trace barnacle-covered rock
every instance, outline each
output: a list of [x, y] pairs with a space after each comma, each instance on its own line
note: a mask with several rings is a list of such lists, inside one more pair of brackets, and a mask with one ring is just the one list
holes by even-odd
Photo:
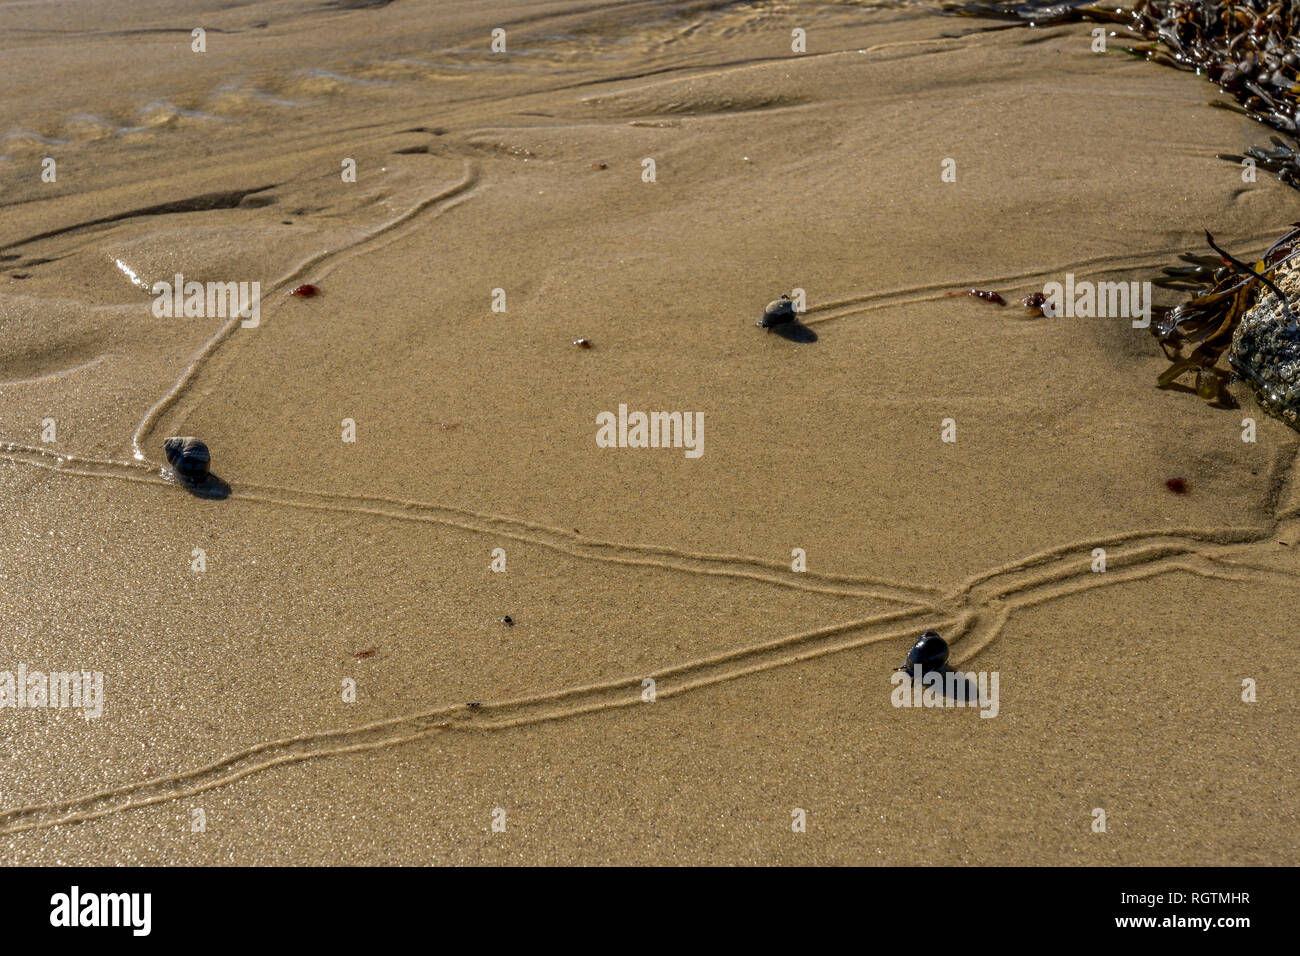
[[[1228, 357], [1231, 365], [1252, 387], [1261, 406], [1267, 411], [1300, 430], [1300, 327], [1288, 319], [1276, 294], [1270, 293], [1261, 297], [1255, 305], [1243, 315], [1234, 333]], [[1272, 279], [1286, 295], [1286, 303], [1292, 318], [1300, 318], [1300, 267], [1288, 271], [1278, 270]]]

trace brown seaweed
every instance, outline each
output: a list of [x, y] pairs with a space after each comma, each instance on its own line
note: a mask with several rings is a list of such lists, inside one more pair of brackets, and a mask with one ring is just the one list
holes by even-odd
[[[1300, 141], [1297, 137], [1297, 114], [1300, 103], [1300, 0], [1139, 0], [1124, 6], [1103, 8], [1089, 2], [989, 2], [949, 3], [943, 8], [953, 14], [1017, 20], [1028, 25], [1089, 21], [1119, 24], [1136, 42], [1119, 48], [1125, 53], [1208, 77], [1233, 101], [1216, 100], [1211, 105], [1233, 110], [1275, 130], [1268, 146], [1249, 146], [1243, 155], [1220, 154], [1221, 159], [1239, 164], [1249, 159], [1291, 187], [1300, 189]], [[1254, 305], [1262, 289], [1278, 293], [1285, 317], [1294, 322], [1285, 297], [1267, 275], [1297, 252], [1300, 228], [1294, 228], [1274, 242], [1252, 267], [1219, 247], [1207, 230], [1207, 241], [1218, 257], [1188, 254], [1181, 257], [1185, 265], [1167, 268], [1155, 284], [1193, 295], [1173, 309], [1160, 309], [1150, 328], [1171, 364], [1157, 379], [1157, 387], [1193, 391], [1179, 380], [1193, 375], [1195, 393], [1215, 405], [1234, 405], [1225, 388], [1234, 373], [1219, 364], [1243, 315]]]
[[1225, 388], [1233, 373], [1219, 366], [1221, 357], [1231, 344], [1234, 332], [1242, 317], [1255, 302], [1261, 285], [1279, 294], [1286, 315], [1285, 297], [1266, 274], [1289, 260], [1300, 238], [1300, 222], [1293, 229], [1271, 245], [1252, 267], [1220, 248], [1207, 230], [1207, 242], [1219, 254], [1224, 266], [1211, 272], [1204, 263], [1197, 263], [1197, 275], [1185, 274], [1184, 279], [1201, 279], [1203, 291], [1165, 313], [1152, 323], [1152, 331], [1171, 364], [1156, 380], [1159, 388], [1181, 388], [1179, 380], [1189, 373], [1195, 375], [1195, 392], [1207, 401], [1233, 407]]

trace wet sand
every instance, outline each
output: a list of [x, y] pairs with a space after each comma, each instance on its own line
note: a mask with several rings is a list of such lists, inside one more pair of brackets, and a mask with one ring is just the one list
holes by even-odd
[[[1125, 319], [1044, 318], [945, 293], [975, 285], [1017, 299], [1068, 273], [1093, 281], [1146, 280], [1213, 229], [1229, 248], [1261, 249], [1296, 218], [1293, 193], [1214, 158], [1259, 140], [1257, 127], [1207, 105], [1206, 82], [1116, 53], [1093, 55], [1084, 25], [1028, 31], [916, 9], [826, 4], [255, 4], [208, 14], [199, 3], [150, 7], [0, 4], [13, 28], [0, 43], [18, 78], [5, 94], [0, 235], [0, 608], [0, 669], [103, 671], [105, 713], [0, 709], [7, 754], [0, 823], [5, 860], [32, 863], [767, 863], [1294, 864], [1298, 706], [1289, 673], [1289, 591], [1300, 572], [1295, 433], [1252, 404], [1228, 412], [1153, 385], [1165, 364], [1150, 335]], [[889, 675], [922, 629], [938, 628], [962, 669], [1000, 674], [999, 711], [894, 708]], [[149, 287], [178, 273], [198, 282], [260, 281], [261, 323], [154, 316]], [[597, 447], [596, 415], [619, 408], [703, 412], [703, 451]], [[163, 438], [201, 435], [230, 497], [195, 498], [165, 473]], [[807, 292], [806, 343], [754, 328], [765, 302], [798, 286]], [[196, 25], [208, 29], [206, 54], [189, 50]], [[310, 300], [284, 294], [304, 281], [322, 290]], [[488, 52], [495, 27], [506, 29], [507, 53]], [[790, 52], [793, 28], [807, 30], [807, 53]], [[57, 182], [40, 181], [43, 157], [57, 160]], [[1258, 421], [1257, 442], [1241, 441], [1243, 417]]]

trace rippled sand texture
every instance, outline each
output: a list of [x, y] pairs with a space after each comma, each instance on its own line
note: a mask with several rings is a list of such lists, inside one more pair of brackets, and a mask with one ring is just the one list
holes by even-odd
[[[1224, 412], [1152, 385], [1163, 364], [1147, 333], [1116, 319], [1043, 319], [944, 293], [975, 285], [1018, 298], [1070, 273], [1091, 280], [1145, 279], [1212, 228], [1229, 247], [1260, 248], [1296, 217], [1294, 194], [1214, 159], [1258, 136], [1195, 78], [1114, 54], [1093, 55], [1085, 25], [1030, 31], [910, 9], [840, 3], [303, 3], [0, 4], [5, 73], [0, 203], [0, 669], [103, 670], [105, 714], [1, 709], [0, 853], [7, 862], [324, 863], [1296, 863], [1298, 843], [1291, 599], [1300, 571], [1295, 435], [1253, 407]], [[965, 669], [1000, 673], [1000, 713], [891, 707], [889, 674], [922, 628], [940, 628]], [[178, 272], [195, 281], [260, 281], [261, 323], [153, 316], [148, 288]], [[596, 414], [618, 408], [703, 412], [705, 453], [596, 447]], [[230, 498], [191, 497], [162, 473], [163, 437], [202, 436]], [[815, 342], [796, 342], [753, 327], [764, 303], [803, 287]], [[1242, 417], [1258, 419], [1258, 442], [1241, 441]], [[312, 300], [284, 295], [303, 281], [322, 289]], [[495, 27], [506, 29], [507, 53], [488, 52]], [[792, 29], [807, 30], [807, 53], [791, 53]], [[207, 53], [190, 51], [195, 26], [207, 29]], [[40, 181], [43, 157], [57, 160], [57, 182]]]

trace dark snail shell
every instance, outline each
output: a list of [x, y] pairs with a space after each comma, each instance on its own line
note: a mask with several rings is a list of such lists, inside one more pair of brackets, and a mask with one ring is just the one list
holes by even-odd
[[756, 324], [760, 327], [768, 328], [789, 323], [795, 321], [796, 315], [794, 301], [784, 294], [782, 297], [769, 303], [765, 308], [763, 316]]
[[911, 670], [919, 664], [923, 673], [940, 670], [945, 667], [949, 653], [948, 643], [935, 631], [927, 629], [909, 651], [907, 658], [907, 669]]
[[201, 481], [208, 477], [210, 463], [210, 453], [206, 445], [200, 439], [193, 437], [169, 437], [164, 442], [164, 450], [169, 462], [178, 475], [191, 481]]

